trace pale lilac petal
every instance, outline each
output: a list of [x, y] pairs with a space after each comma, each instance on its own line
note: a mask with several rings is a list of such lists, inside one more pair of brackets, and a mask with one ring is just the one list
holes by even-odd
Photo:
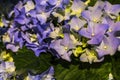
[[79, 33], [79, 34], [88, 38], [91, 38], [91, 30], [90, 32], [86, 29], [88, 28], [84, 28], [80, 30]]
[[12, 50], [13, 52], [17, 52], [19, 48], [19, 46], [16, 46], [12, 44], [8, 44], [7, 43], [6, 48]]

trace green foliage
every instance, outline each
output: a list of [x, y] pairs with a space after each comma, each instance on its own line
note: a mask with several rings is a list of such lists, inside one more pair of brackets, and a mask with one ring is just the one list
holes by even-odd
[[63, 61], [57, 61], [58, 63], [54, 66], [55, 70], [55, 78], [58, 80], [108, 80], [109, 73], [110, 73], [112, 68], [112, 64], [111, 63], [106, 61], [107, 62], [95, 63], [92, 64], [86, 63], [75, 61], [71, 63], [70, 63]]
[[23, 77], [27, 75], [28, 73], [29, 72], [33, 74], [36, 74], [41, 73], [46, 70], [51, 66], [51, 63], [50, 62], [52, 58], [51, 54], [47, 53], [42, 53], [41, 52], [40, 57], [36, 57], [32, 51], [25, 48], [24, 48], [20, 50], [16, 53], [11, 53], [12, 56], [14, 60], [16, 68], [16, 71], [17, 75], [22, 75]]
[[112, 72], [116, 80], [120, 80], [120, 52], [117, 52], [113, 57], [111, 62], [112, 64]]
[[[107, 0], [109, 2], [112, 4], [120, 4], [120, 0]], [[104, 1], [106, 1], [104, 0], [102, 0]]]

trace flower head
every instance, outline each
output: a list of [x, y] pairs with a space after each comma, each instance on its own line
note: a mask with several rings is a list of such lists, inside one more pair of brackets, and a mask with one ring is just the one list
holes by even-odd
[[89, 23], [87, 28], [82, 28], [79, 32], [79, 34], [85, 37], [90, 39], [88, 42], [88, 44], [99, 44], [102, 40], [105, 33], [108, 28], [108, 25], [106, 24], [98, 24], [90, 22], [91, 23]]
[[96, 49], [97, 53], [98, 51], [98, 56], [101, 57], [103, 57], [105, 55], [114, 55], [117, 50], [120, 43], [119, 39], [118, 39], [115, 37], [111, 35], [112, 36], [106, 37], [105, 35], [101, 43]]

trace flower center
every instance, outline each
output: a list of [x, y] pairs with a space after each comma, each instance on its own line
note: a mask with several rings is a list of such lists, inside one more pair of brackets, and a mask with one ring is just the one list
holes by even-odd
[[64, 47], [65, 50], [68, 50], [68, 47]]
[[112, 32], [112, 29], [107, 30], [110, 32]]
[[107, 46], [102, 47], [105, 49], [107, 49]]
[[95, 35], [96, 34], [92, 33], [91, 36], [94, 37]]

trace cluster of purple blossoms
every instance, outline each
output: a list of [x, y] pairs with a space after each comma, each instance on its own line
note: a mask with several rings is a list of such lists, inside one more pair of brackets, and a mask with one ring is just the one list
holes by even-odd
[[114, 55], [117, 50], [119, 49], [120, 41], [119, 35], [120, 29], [120, 6], [119, 4], [113, 5], [106, 1], [104, 1], [98, 0], [94, 6], [88, 6], [88, 1], [84, 2], [80, 0], [72, 0], [74, 1], [68, 0], [26, 0], [22, 1], [18, 1], [20, 2], [15, 6], [13, 12], [12, 10], [8, 17], [12, 17], [14, 18], [12, 21], [8, 22], [9, 24], [7, 32], [3, 35], [3, 41], [5, 44], [7, 49], [9, 49], [13, 51], [13, 52], [17, 52], [21, 47], [22, 49], [24, 45], [25, 46], [29, 49], [33, 50], [36, 56], [39, 56], [41, 52], [49, 52], [51, 53], [58, 58], [61, 58], [68, 61], [71, 61], [71, 57], [72, 53], [75, 57], [80, 57], [80, 60], [84, 62], [88, 62], [90, 63], [95, 62], [99, 62], [103, 60], [105, 55]]
[[24, 0], [23, 2], [21, 1], [15, 6], [13, 11], [9, 14], [9, 17], [14, 17], [13, 21], [10, 22], [10, 25], [8, 30], [6, 34], [7, 34], [7, 37], [5, 35], [5, 38], [9, 38], [6, 42], [6, 39], [2, 40], [5, 42], [6, 46], [7, 49], [11, 49], [13, 52], [17, 52], [19, 48], [23, 48], [21, 47], [25, 46], [29, 49], [33, 50], [34, 51], [36, 56], [40, 56], [38, 55], [42, 52], [46, 52], [48, 48], [49, 42], [48, 40], [46, 43], [46, 39], [50, 36], [48, 36], [49, 34], [52, 30], [50, 25], [52, 24], [52, 18], [50, 17], [55, 9], [55, 8], [59, 7], [64, 8], [64, 5], [61, 4], [67, 4], [67, 2], [63, 0], [59, 1], [55, 0], [53, 4], [52, 0], [39, 0], [33, 0], [35, 1], [29, 0]]
[[[6, 49], [10, 49], [11, 51], [16, 52], [20, 49], [22, 49], [24, 46], [33, 51], [37, 57], [40, 56], [40, 53], [45, 52], [50, 52], [52, 55], [70, 62], [71, 60], [71, 55], [73, 55], [80, 58], [80, 61], [92, 63], [93, 62], [100, 62], [104, 60], [104, 56], [107, 55], [113, 55], [117, 52], [115, 51], [120, 51], [120, 5], [118, 4], [113, 5], [106, 1], [104, 1], [98, 0], [94, 6], [88, 6], [88, 2], [87, 1], [83, 2], [82, 0], [26, 0], [22, 1], [18, 1], [20, 2], [18, 4], [14, 6], [14, 8], [9, 15], [9, 18], [13, 18], [14, 19], [8, 21], [3, 17], [0, 21], [0, 41], [4, 42], [6, 46]], [[6, 62], [0, 57], [1, 64], [0, 65], [0, 80], [4, 80], [8, 78], [10, 76], [9, 75], [13, 74], [15, 69], [14, 62]], [[41, 79], [48, 80], [54, 79], [53, 74], [54, 76], [54, 71], [53, 67], [49, 67], [51, 68], [39, 75], [33, 76], [29, 74], [28, 75], [25, 80], [37, 80]], [[11, 71], [7, 70], [11, 68]]]

